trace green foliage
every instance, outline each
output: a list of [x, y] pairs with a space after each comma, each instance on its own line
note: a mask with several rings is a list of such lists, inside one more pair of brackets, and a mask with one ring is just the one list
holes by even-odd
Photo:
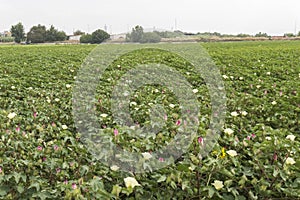
[[0, 42], [4, 43], [13, 42], [15, 41], [15, 38], [13, 37], [0, 37]]
[[99, 44], [106, 40], [110, 38], [110, 35], [106, 32], [100, 29], [97, 30], [92, 33], [92, 41], [91, 43], [95, 44]]
[[126, 37], [126, 41], [130, 42], [141, 43], [157, 43], [161, 41], [161, 35], [167, 35], [167, 32], [161, 33], [156, 31], [154, 32], [148, 32], [144, 33], [143, 28], [142, 26], [137, 25], [136, 27], [132, 29], [132, 32], [127, 34]]
[[126, 35], [126, 40], [130, 42], [141, 42], [143, 38], [144, 33], [143, 28], [143, 27], [138, 25], [136, 26], [134, 27], [136, 28], [133, 28], [131, 33]]
[[14, 37], [14, 41], [17, 43], [19, 43], [26, 38], [25, 37], [24, 27], [20, 21], [18, 24], [12, 26], [11, 29], [12, 36]]
[[264, 33], [260, 32], [256, 34], [255, 33], [255, 37], [269, 37], [267, 33]]
[[95, 31], [91, 34], [88, 34], [82, 35], [80, 39], [80, 43], [86, 43], [95, 44], [99, 44], [106, 40], [110, 38], [110, 35], [106, 32], [100, 29], [99, 29]]
[[27, 41], [33, 43], [39, 43], [50, 42], [63, 41], [67, 39], [67, 36], [65, 32], [63, 31], [58, 31], [52, 24], [48, 30], [47, 30], [45, 26], [39, 24], [38, 26], [33, 26], [30, 30], [27, 35]]
[[76, 36], [77, 35], [84, 35], [85, 33], [79, 30], [77, 30], [72, 34]]
[[247, 34], [240, 33], [240, 34], [235, 35], [238, 37], [251, 37], [251, 35]]
[[49, 42], [62, 41], [66, 40], [67, 37], [65, 32], [61, 31], [56, 30], [52, 24], [51, 26], [46, 32], [46, 34], [45, 41]]
[[92, 43], [92, 35], [90, 34], [85, 34], [86, 35], [82, 35], [80, 38], [80, 43]]
[[153, 32], [147, 32], [143, 34], [143, 37], [141, 41], [139, 42], [144, 43], [157, 43], [161, 41], [161, 38], [157, 33]]
[[[227, 115], [224, 129], [229, 128], [234, 132], [230, 134], [222, 132], [218, 143], [208, 155], [203, 158], [197, 154], [206, 142], [200, 143], [195, 139], [187, 152], [174, 163], [167, 167], [151, 173], [139, 174], [126, 173], [103, 165], [90, 154], [80, 140], [81, 136], [75, 128], [72, 116], [72, 89], [76, 75], [84, 59], [94, 49], [95, 45], [47, 46], [6, 46], [0, 47], [0, 167], [0, 199], [300, 199], [300, 157], [299, 152], [300, 140], [299, 117], [300, 69], [299, 65], [300, 41], [278, 42], [205, 43], [205, 47], [221, 71], [227, 92]], [[120, 77], [138, 64], [142, 64], [159, 62], [167, 65], [181, 73], [198, 91], [197, 96], [200, 108], [198, 136], [204, 137], [209, 127], [210, 111], [210, 97], [201, 75], [194, 71], [190, 63], [174, 54], [155, 49], [167, 44], [154, 44], [152, 49], [134, 51], [115, 60], [102, 76], [98, 86], [95, 107], [98, 114], [107, 113], [107, 117], [98, 122], [105, 127], [105, 132], [111, 141], [123, 148], [138, 152], [149, 152], [157, 150], [168, 143], [176, 133], [175, 123], [180, 117], [179, 103], [171, 91], [162, 86], [149, 85], [139, 88], [131, 99], [130, 113], [134, 120], [142, 126], [149, 123], [149, 107], [161, 100], [167, 115], [166, 126], [155, 137], [135, 138], [117, 126], [110, 112], [110, 94]], [[141, 186], [127, 187], [124, 182], [125, 177], [134, 177]], [[197, 44], [178, 44], [177, 48], [187, 48]], [[237, 156], [230, 156], [229, 149], [237, 152]], [[115, 127], [119, 132], [118, 136], [114, 136]], [[217, 188], [217, 181], [223, 181]], [[176, 108], [170, 108], [171, 102]], [[231, 112], [236, 112], [237, 116], [233, 116]], [[291, 134], [297, 137], [292, 139]]]
[[162, 38], [172, 38], [181, 37], [185, 35], [181, 32], [179, 31], [170, 32], [172, 31], [164, 31], [162, 32], [156, 31], [153, 32], [157, 34]]
[[46, 40], [46, 27], [42, 25], [38, 24], [37, 26], [33, 26], [27, 34], [27, 41], [33, 43], [44, 43]]
[[287, 37], [294, 37], [296, 36], [292, 33], [285, 33], [284, 36]]

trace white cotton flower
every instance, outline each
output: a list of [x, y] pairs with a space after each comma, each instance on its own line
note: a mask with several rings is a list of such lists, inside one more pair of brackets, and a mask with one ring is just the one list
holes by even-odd
[[11, 113], [9, 113], [7, 117], [10, 119], [13, 119], [17, 114], [13, 112]]
[[135, 102], [130, 102], [130, 106], [136, 106], [138, 104]]
[[256, 87], [257, 89], [261, 88], [261, 85], [257, 85]]
[[232, 76], [229, 77], [232, 79], [234, 79], [234, 77]]
[[198, 89], [193, 89], [192, 91], [193, 93], [197, 93], [198, 91]]
[[271, 72], [268, 72], [265, 74], [270, 75], [271, 75]]
[[247, 111], [243, 111], [240, 113], [244, 116], [246, 116], [248, 114]]
[[115, 171], [119, 170], [119, 167], [115, 165], [113, 165], [109, 168], [113, 171]]
[[285, 138], [290, 140], [293, 141], [294, 141], [296, 137], [295, 135], [289, 135]]
[[34, 88], [32, 87], [27, 88], [30, 90], [31, 90]]
[[67, 125], [62, 125], [62, 129], [66, 130], [67, 129], [68, 129]]
[[102, 118], [105, 118], [109, 115], [104, 113], [100, 115]]
[[269, 140], [272, 140], [272, 138], [268, 136], [264, 139], [271, 141]]
[[290, 157], [287, 158], [285, 163], [289, 165], [294, 165], [296, 163], [294, 159]]
[[72, 86], [70, 84], [66, 84], [66, 88], [70, 88]]
[[173, 104], [169, 104], [169, 107], [174, 108], [176, 106]]
[[125, 185], [128, 189], [129, 187], [134, 188], [136, 186], [140, 186], [140, 185], [135, 178], [131, 177], [126, 177], [128, 178], [124, 178]]
[[53, 99], [57, 102], [59, 102], [61, 100], [58, 98]]
[[244, 78], [243, 77], [239, 77], [239, 80], [243, 80]]
[[225, 79], [226, 79], [230, 78], [226, 75], [221, 76]]
[[150, 153], [146, 152], [144, 152], [143, 154], [142, 152], [142, 156], [146, 159], [144, 160], [148, 160], [153, 157], [152, 156]]
[[225, 152], [232, 157], [233, 157], [237, 156], [237, 152], [234, 150], [229, 150]]
[[12, 88], [14, 91], [15, 87], [16, 86], [11, 86], [11, 90]]
[[49, 103], [51, 103], [51, 100], [49, 99], [45, 100]]
[[238, 114], [235, 110], [234, 112], [231, 112], [231, 116], [235, 117], [239, 115]]
[[157, 93], [160, 91], [157, 89], [155, 89], [154, 92]]
[[276, 101], [272, 101], [271, 103], [272, 105], [276, 105], [278, 103]]
[[213, 184], [212, 182], [212, 184], [217, 190], [219, 190], [224, 187], [223, 182], [224, 181], [215, 180]]
[[225, 128], [227, 129], [224, 129], [224, 133], [225, 133], [229, 135], [233, 134], [235, 132], [231, 129], [229, 128]]
[[123, 94], [125, 97], [129, 95], [129, 92], [127, 91], [126, 90]]

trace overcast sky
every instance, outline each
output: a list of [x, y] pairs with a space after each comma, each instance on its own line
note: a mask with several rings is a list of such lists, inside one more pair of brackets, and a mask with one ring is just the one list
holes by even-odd
[[21, 22], [24, 24], [27, 33], [32, 25], [42, 24], [48, 27], [52, 24], [57, 28], [66, 31], [69, 35], [75, 30], [79, 29], [86, 32], [91, 32], [99, 28], [104, 29], [106, 24], [108, 33], [117, 33], [126, 32], [134, 26], [138, 24], [146, 28], [157, 28], [171, 30], [176, 28], [183, 31], [192, 32], [204, 32], [208, 31], [212, 32], [231, 33], [235, 34], [240, 33], [245, 33], [254, 34], [260, 31], [275, 35], [281, 35], [289, 32], [294, 33], [296, 28], [297, 32], [300, 31], [300, 0], [205, 0], [114, 0], [23, 0], [0, 0], [0, 32], [10, 29], [11, 25]]

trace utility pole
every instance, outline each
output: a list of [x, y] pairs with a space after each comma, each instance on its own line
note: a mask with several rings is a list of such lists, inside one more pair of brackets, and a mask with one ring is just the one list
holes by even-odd
[[177, 19], [175, 17], [175, 32], [177, 29]]

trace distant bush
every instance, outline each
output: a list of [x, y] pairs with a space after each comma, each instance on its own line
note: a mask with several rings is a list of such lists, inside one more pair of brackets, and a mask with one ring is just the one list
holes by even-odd
[[269, 37], [267, 33], [264, 33], [260, 32], [256, 34], [255, 37]]
[[238, 37], [251, 37], [251, 35], [247, 34], [245, 34], [241, 33], [236, 36]]
[[148, 32], [143, 34], [143, 39], [142, 37], [141, 43], [157, 43], [161, 41], [161, 38], [157, 33], [153, 32]]
[[126, 41], [129, 42], [149, 43], [156, 43], [161, 41], [161, 37], [160, 33], [156, 31], [154, 32], [148, 32], [144, 33], [143, 29], [144, 28], [138, 25], [134, 28], [133, 27], [132, 32], [127, 34], [126, 37]]
[[4, 43], [13, 42], [14, 42], [14, 37], [0, 37], [0, 42]]
[[292, 33], [286, 33], [285, 32], [284, 37], [294, 37], [296, 36]]
[[84, 43], [99, 44], [106, 40], [110, 38], [110, 35], [106, 32], [100, 29], [99, 29], [95, 31], [91, 34], [88, 34], [82, 35], [80, 39], [80, 43]]
[[86, 35], [82, 35], [80, 38], [80, 43], [92, 43], [92, 35], [90, 34], [85, 34]]

